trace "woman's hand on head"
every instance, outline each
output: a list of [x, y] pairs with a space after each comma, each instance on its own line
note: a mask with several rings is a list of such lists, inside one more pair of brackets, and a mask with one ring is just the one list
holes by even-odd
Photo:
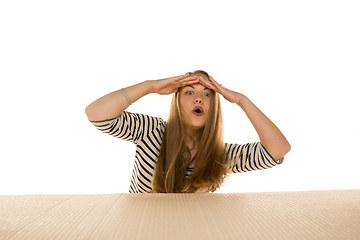
[[156, 80], [152, 80], [152, 88], [154, 93], [157, 93], [161, 95], [166, 95], [174, 93], [178, 91], [179, 87], [180, 87], [197, 83], [201, 80], [196, 76], [189, 77], [189, 73], [183, 75], [167, 78]]
[[217, 92], [223, 96], [226, 100], [232, 103], [236, 103], [238, 104], [245, 96], [242, 94], [226, 88], [219, 84], [214, 80], [212, 76], [210, 76], [210, 78], [211, 82], [204, 80], [201, 76], [199, 83], [200, 83], [204, 86]]

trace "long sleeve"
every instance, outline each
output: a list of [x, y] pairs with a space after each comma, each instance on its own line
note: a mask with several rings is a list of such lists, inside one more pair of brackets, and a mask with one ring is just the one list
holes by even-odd
[[241, 144], [225, 144], [226, 148], [227, 157], [231, 160], [236, 160], [232, 170], [233, 173], [238, 173], [257, 170], [267, 169], [278, 165], [283, 163], [284, 158], [280, 159], [281, 160], [275, 161], [274, 159], [267, 151], [260, 142], [253, 142], [255, 143]]
[[99, 121], [90, 121], [97, 129], [114, 137], [129, 141], [135, 143], [133, 144], [137, 144], [146, 136], [160, 125], [164, 123], [161, 118], [154, 117], [142, 114], [132, 113], [125, 111], [122, 114], [115, 118]]
[[151, 182], [159, 152], [166, 125], [166, 122], [160, 118], [151, 116], [124, 111], [121, 115], [115, 118], [101, 121], [90, 121], [96, 128], [103, 132], [115, 137], [132, 142], [136, 145], [135, 161], [134, 162], [130, 184], [129, 193], [143, 193], [151, 191]]

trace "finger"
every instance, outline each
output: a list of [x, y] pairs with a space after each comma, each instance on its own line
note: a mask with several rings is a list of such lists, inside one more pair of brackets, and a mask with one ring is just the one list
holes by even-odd
[[212, 89], [214, 87], [212, 86], [206, 81], [202, 78], [200, 78], [200, 84], [201, 84], [205, 87]]
[[200, 78], [196, 76], [190, 76], [192, 77], [188, 77], [184, 79], [181, 80], [184, 81], [192, 80]]
[[163, 79], [166, 80], [171, 80], [175, 81], [175, 82], [180, 80], [189, 76], [189, 73], [185, 73], [187, 74], [172, 77]]
[[179, 76], [182, 78], [184, 78], [189, 77], [189, 73], [186, 73], [186, 74]]
[[212, 82], [216, 87], [217, 88], [219, 89], [222, 88], [222, 85], [216, 82], [216, 81], [211, 75], [210, 78]]
[[190, 85], [198, 83], [200, 80], [199, 78], [194, 78], [196, 79], [190, 79], [184, 80], [181, 82], [182, 86]]
[[[178, 80], [177, 83], [181, 85], [179, 86], [182, 86], [188, 84], [189, 84], [189, 82], [196, 82], [200, 81], [198, 79], [198, 77], [194, 76], [190, 77], [186, 77], [188, 78]], [[194, 83], [190, 83], [192, 84]]]
[[219, 86], [219, 85], [211, 75], [210, 78], [210, 79], [213, 84]]
[[215, 87], [217, 86], [215, 86], [208, 81], [204, 80], [201, 76], [200, 78], [200, 83], [204, 86], [215, 91], [217, 91], [219, 90]]

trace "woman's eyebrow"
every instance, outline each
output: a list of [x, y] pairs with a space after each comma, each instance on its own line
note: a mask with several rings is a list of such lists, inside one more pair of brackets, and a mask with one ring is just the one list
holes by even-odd
[[[185, 87], [184, 85], [184, 89], [186, 87], [190, 87], [194, 89], [195, 89], [194, 86], [190, 85], [186, 85]], [[212, 90], [210, 89], [206, 87], [205, 86], [204, 90]]]

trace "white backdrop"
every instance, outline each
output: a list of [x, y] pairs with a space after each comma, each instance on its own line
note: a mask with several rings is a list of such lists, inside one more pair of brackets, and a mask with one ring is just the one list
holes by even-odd
[[[94, 100], [112, 91], [147, 80], [169, 77], [200, 69], [206, 70], [220, 83], [247, 96], [280, 128], [292, 146], [282, 165], [271, 169], [231, 175], [219, 192], [245, 192], [294, 191], [360, 188], [359, 171], [360, 118], [359, 113], [360, 19], [358, 1], [309, 1], [179, 1], [175, 3], [171, 1], [15, 1], [0, 2], [1, 119], [0, 194], [71, 194], [128, 192], [135, 148], [133, 144], [101, 133], [88, 122], [84, 111], [86, 106]], [[223, 100], [226, 142], [244, 143], [258, 141], [256, 132], [240, 108]], [[170, 96], [149, 95], [135, 103], [127, 110], [167, 118]]]

